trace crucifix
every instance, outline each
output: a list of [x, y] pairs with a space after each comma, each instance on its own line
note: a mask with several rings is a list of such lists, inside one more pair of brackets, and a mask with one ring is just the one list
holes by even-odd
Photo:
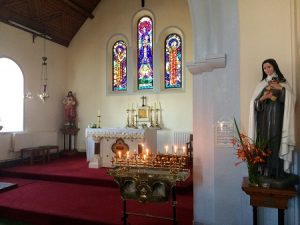
[[142, 107], [146, 106], [146, 102], [145, 104], [146, 100], [146, 96], [143, 96], [141, 97], [142, 101]]
[[144, 7], [145, 5], [145, 0], [141, 0], [141, 6]]

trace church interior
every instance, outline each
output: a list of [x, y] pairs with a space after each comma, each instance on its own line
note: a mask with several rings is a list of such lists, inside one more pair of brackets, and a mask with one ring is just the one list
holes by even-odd
[[[300, 176], [300, 109], [299, 105], [300, 91], [300, 2], [296, 0], [251, 0], [160, 0], [29, 0], [0, 0], [0, 224], [42, 225], [55, 224], [100, 224], [115, 225], [119, 224], [144, 225], [152, 224], [205, 225], [226, 225], [275, 224], [300, 225], [300, 211], [299, 184], [283, 190], [266, 187], [248, 187], [244, 182], [248, 174], [247, 162], [238, 163], [239, 159], [232, 141], [233, 136], [248, 132], [252, 96], [257, 84], [262, 81], [263, 61], [272, 58], [276, 60], [296, 100], [293, 110], [294, 141], [290, 155], [289, 173]], [[147, 184], [136, 197], [132, 191], [143, 173], [155, 180], [149, 191]], [[283, 193], [286, 199], [282, 207], [275, 198]], [[142, 215], [126, 214], [126, 210], [142, 211]], [[159, 175], [155, 174], [155, 168], [161, 168]], [[124, 181], [120, 174], [128, 172]], [[170, 169], [170, 174], [165, 174], [165, 168]], [[150, 191], [152, 197], [147, 198]]]

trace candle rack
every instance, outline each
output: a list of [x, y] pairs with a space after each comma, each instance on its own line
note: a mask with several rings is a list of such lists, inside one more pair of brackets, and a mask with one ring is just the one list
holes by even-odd
[[[124, 225], [127, 225], [127, 217], [130, 215], [136, 215], [174, 221], [172, 225], [177, 225], [176, 212], [177, 203], [176, 198], [176, 183], [186, 181], [190, 175], [190, 170], [181, 168], [186, 164], [178, 162], [181, 160], [184, 161], [185, 156], [171, 155], [148, 155], [147, 159], [144, 153], [140, 155], [136, 153], [129, 157], [127, 152], [124, 156], [112, 158], [113, 166], [116, 160], [117, 165], [108, 169], [108, 175], [113, 176], [114, 179], [119, 186], [123, 204], [123, 214], [122, 219]], [[127, 200], [134, 200], [141, 203], [158, 202], [167, 202], [172, 195], [171, 205], [173, 214], [172, 217], [165, 217], [142, 213], [136, 213], [128, 212], [126, 205]]]
[[167, 169], [173, 174], [177, 174], [178, 172], [183, 170], [187, 168], [187, 156], [185, 155], [169, 154], [155, 154], [149, 153], [151, 154], [142, 153], [138, 154], [136, 152], [130, 155], [128, 150], [125, 154], [120, 151], [111, 159], [112, 167], [113, 167], [117, 166], [123, 168], [123, 169], [135, 167], [140, 168], [162, 168]]

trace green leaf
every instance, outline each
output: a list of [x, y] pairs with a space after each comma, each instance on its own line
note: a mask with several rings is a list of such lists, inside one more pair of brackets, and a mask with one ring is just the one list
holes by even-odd
[[234, 116], [234, 121], [236, 129], [237, 130], [240, 141], [241, 145], [243, 146], [244, 145], [242, 140], [240, 132], [235, 118]]

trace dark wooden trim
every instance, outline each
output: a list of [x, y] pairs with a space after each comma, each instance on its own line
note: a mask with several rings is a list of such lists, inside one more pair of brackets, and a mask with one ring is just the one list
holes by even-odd
[[64, 3], [70, 7], [86, 17], [86, 18], [89, 17], [91, 19], [95, 18], [94, 17], [94, 15], [88, 12], [76, 4], [70, 0], [63, 0]]

